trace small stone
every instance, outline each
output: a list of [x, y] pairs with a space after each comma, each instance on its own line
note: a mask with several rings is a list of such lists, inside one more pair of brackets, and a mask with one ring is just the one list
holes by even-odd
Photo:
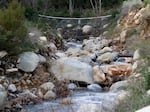
[[102, 87], [100, 85], [96, 84], [90, 84], [92, 85], [88, 85], [87, 88], [92, 91], [96, 91], [94, 92], [98, 91], [102, 91]]
[[135, 21], [135, 25], [139, 25], [140, 24], [140, 20], [138, 19], [136, 20]]
[[4, 57], [8, 54], [6, 51], [0, 51], [0, 59]]
[[17, 90], [16, 86], [14, 84], [10, 84], [8, 87], [8, 90], [12, 92], [16, 92]]
[[49, 100], [56, 97], [56, 95], [53, 91], [49, 90], [44, 96], [45, 101], [46, 100]]
[[51, 90], [56, 86], [51, 82], [47, 82], [43, 84], [40, 86], [40, 88], [45, 90], [46, 91]]
[[22, 93], [19, 94], [24, 96], [25, 95], [31, 96], [29, 97], [33, 98], [37, 98], [37, 96], [27, 89]]
[[71, 99], [64, 98], [64, 99], [59, 102], [60, 104], [69, 105], [74, 103], [72, 102]]
[[41, 93], [41, 89], [39, 89], [37, 93], [37, 96], [41, 98], [42, 100], [44, 97], [44, 96], [42, 92]]
[[120, 36], [120, 40], [123, 44], [125, 42], [127, 34], [127, 30], [125, 30], [121, 32]]
[[28, 84], [31, 84], [33, 82], [30, 80], [26, 80], [27, 85]]
[[39, 36], [40, 42], [47, 42], [47, 38], [45, 36], [41, 36], [40, 38]]
[[133, 59], [134, 61], [139, 60], [141, 58], [140, 53], [140, 49], [138, 49], [134, 52]]
[[68, 85], [68, 89], [72, 89], [72, 90], [77, 88], [77, 85], [73, 84], [75, 83], [71, 83]]
[[67, 28], [72, 28], [74, 26], [71, 24], [67, 24]]

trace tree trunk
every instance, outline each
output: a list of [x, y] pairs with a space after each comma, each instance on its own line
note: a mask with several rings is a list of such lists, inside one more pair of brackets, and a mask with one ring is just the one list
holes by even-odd
[[74, 9], [73, 0], [69, 0], [69, 12], [70, 16], [72, 16], [74, 11]]

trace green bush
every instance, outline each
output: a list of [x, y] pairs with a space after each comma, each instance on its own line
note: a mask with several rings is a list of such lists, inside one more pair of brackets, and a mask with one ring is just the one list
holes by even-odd
[[25, 18], [24, 15], [25, 8], [21, 6], [21, 4], [16, 0], [14, 0], [8, 4], [7, 8], [1, 9], [0, 12], [0, 50], [6, 50], [10, 53], [16, 53], [23, 50], [23, 42], [24, 44], [27, 40], [26, 36], [27, 34], [27, 30], [24, 25]]

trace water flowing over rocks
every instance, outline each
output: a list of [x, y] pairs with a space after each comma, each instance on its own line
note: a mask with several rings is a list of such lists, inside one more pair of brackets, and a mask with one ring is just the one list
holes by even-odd
[[0, 87], [0, 111], [2, 109], [7, 98], [7, 93], [5, 89], [1, 84]]
[[118, 95], [124, 94], [123, 90], [122, 92], [113, 93], [111, 92], [106, 93], [102, 92], [103, 93], [99, 92], [83, 91], [75, 91], [72, 96], [67, 98], [69, 102], [69, 100], [71, 100], [70, 104], [65, 105], [58, 103], [62, 100], [60, 99], [53, 101], [49, 102], [45, 102], [41, 104], [36, 105], [29, 108], [27, 108], [27, 112], [41, 112], [39, 111], [49, 112], [54, 110], [54, 112], [114, 112], [115, 110], [115, 104], [117, 104], [118, 100], [116, 99]]

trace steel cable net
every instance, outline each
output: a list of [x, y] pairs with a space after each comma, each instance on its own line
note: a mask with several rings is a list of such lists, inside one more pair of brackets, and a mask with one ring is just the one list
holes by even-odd
[[[66, 18], [60, 17], [44, 16], [40, 16], [42, 15], [38, 16], [42, 19], [48, 19], [48, 21], [51, 21], [55, 24], [53, 26], [49, 26], [53, 29], [56, 29], [62, 36], [64, 39], [71, 40], [69, 39], [77, 41], [76, 40], [82, 41], [82, 40], [90, 37], [91, 36], [96, 37], [100, 35], [102, 31], [102, 26], [107, 23], [107, 21], [111, 16], [108, 15], [108, 16], [93, 17], [89, 18]], [[90, 31], [86, 33], [82, 31], [84, 26], [89, 26], [91, 27]]]

